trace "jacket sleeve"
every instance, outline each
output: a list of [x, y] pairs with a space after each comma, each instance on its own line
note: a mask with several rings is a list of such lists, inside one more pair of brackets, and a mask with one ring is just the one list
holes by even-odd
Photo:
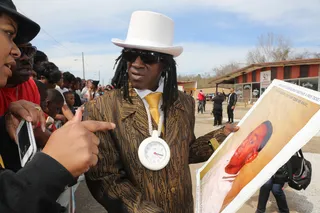
[[[23, 213], [27, 212], [38, 213], [49, 212], [47, 213], [55, 212], [59, 212], [61, 207], [56, 201], [60, 194], [64, 191], [65, 187], [74, 180], [71, 174], [58, 162], [49, 156], [43, 153], [37, 153], [31, 161], [23, 168], [16, 173], [10, 170], [6, 170], [0, 167], [0, 212], [8, 212]], [[1, 145], [8, 143], [15, 143], [11, 141], [4, 141], [4, 138], [8, 138], [5, 128], [1, 128], [0, 132], [1, 140]], [[0, 117], [1, 126], [4, 126], [4, 117]], [[3, 149], [5, 146], [1, 146]], [[6, 149], [1, 151], [7, 151]]]
[[238, 98], [236, 93], [234, 93], [234, 101], [233, 106], [235, 106], [237, 102], [237, 98]]
[[55, 202], [61, 193], [62, 193], [66, 186], [74, 180], [71, 174], [61, 165], [51, 157], [43, 153], [37, 153], [31, 161], [23, 168], [16, 173], [9, 170], [0, 169], [0, 212], [10, 212], [21, 213], [30, 212], [34, 213], [53, 212], [59, 212], [61, 207]]
[[[86, 174], [86, 181], [89, 189], [94, 198], [110, 213], [163, 213], [164, 211], [153, 203], [144, 200], [142, 194], [139, 190], [128, 178], [116, 146], [115, 140], [112, 133], [110, 131], [106, 132], [100, 132], [96, 133], [100, 140], [98, 161], [97, 165], [89, 170]], [[102, 120], [106, 121], [107, 119], [102, 116], [92, 101], [91, 103], [87, 104], [85, 108], [84, 119], [87, 120]]]
[[[216, 148], [220, 144], [224, 141], [226, 137], [224, 133], [223, 128], [220, 128], [220, 129], [210, 132], [198, 138], [195, 137], [194, 132], [193, 133], [193, 138], [189, 146], [189, 164], [198, 163], [200, 163], [208, 160], [213, 153]], [[194, 131], [195, 123], [195, 102], [196, 101], [192, 100], [192, 114], [191, 125], [192, 131]]]
[[213, 102], [218, 100], [218, 96], [214, 96], [212, 99]]
[[224, 94], [225, 98], [229, 98], [228, 97], [230, 94], [231, 93], [227, 94], [226, 95], [223, 91], [223, 96]]

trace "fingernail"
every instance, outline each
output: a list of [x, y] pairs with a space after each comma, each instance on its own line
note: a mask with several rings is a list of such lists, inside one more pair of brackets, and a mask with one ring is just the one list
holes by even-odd
[[44, 133], [46, 130], [45, 126], [42, 125], [41, 128]]
[[114, 123], [111, 123], [111, 127], [114, 129], [116, 126]]
[[29, 116], [27, 116], [26, 118], [26, 122], [27, 121], [31, 122], [32, 120], [33, 119]]

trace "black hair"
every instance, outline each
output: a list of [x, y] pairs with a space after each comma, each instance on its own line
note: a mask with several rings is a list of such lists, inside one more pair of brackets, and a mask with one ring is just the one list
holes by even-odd
[[35, 80], [35, 82], [37, 86], [40, 96], [40, 105], [43, 110], [45, 109], [45, 102], [47, 98], [48, 94], [47, 93], [47, 88], [45, 84], [37, 80]]
[[51, 102], [58, 103], [56, 104], [64, 103], [64, 99], [62, 95], [58, 90], [54, 89], [48, 89], [47, 92], [47, 100]]
[[47, 89], [46, 85], [41, 82], [37, 80], [34, 81], [37, 86], [41, 99], [41, 100], [45, 100], [47, 97]]
[[72, 73], [68, 72], [64, 72], [63, 75], [63, 80], [66, 82], [71, 83], [76, 79], [74, 75]]
[[78, 83], [82, 83], [82, 79], [80, 77], [76, 77], [74, 81], [77, 83], [80, 82]]
[[97, 89], [99, 85], [99, 81], [97, 81], [93, 80], [92, 82], [92, 86], [93, 84]]
[[[178, 97], [177, 73], [176, 70], [176, 63], [172, 55], [165, 54], [161, 54], [161, 62], [163, 66], [163, 70], [161, 75], [164, 79], [163, 103], [162, 107], [161, 107], [165, 114], [165, 119], [167, 111], [177, 99]], [[123, 98], [131, 103], [132, 101], [129, 92], [129, 82], [127, 66], [127, 61], [123, 60], [123, 56], [124, 48], [121, 54], [116, 60], [114, 67], [117, 65], [116, 71], [111, 83], [116, 89], [121, 89], [123, 94]]]
[[66, 96], [70, 95], [74, 95], [75, 94], [71, 91], [67, 91], [63, 93], [63, 94], [66, 99]]
[[273, 132], [273, 128], [272, 123], [268, 120], [264, 122], [260, 125], [264, 125], [262, 124], [266, 125], [267, 129], [267, 133], [265, 137], [264, 137], [262, 142], [258, 149], [258, 152], [260, 152], [264, 147], [267, 143], [271, 137]]
[[55, 84], [60, 81], [61, 77], [61, 72], [57, 66], [54, 63], [50, 62], [45, 62], [47, 61], [43, 62], [38, 66], [37, 65], [35, 70], [37, 74], [39, 80], [40, 78], [41, 80], [41, 76], [43, 76], [47, 79], [49, 83], [54, 84]]
[[47, 56], [44, 52], [37, 50], [34, 56], [34, 64], [40, 63], [43, 62], [48, 61], [48, 57]]

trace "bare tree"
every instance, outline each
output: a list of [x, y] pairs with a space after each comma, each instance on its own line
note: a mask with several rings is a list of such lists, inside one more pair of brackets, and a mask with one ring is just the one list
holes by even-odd
[[214, 74], [212, 74], [216, 77], [225, 75], [241, 68], [240, 64], [235, 62], [230, 62], [230, 63], [223, 65], [221, 65], [218, 67], [213, 68], [213, 70]]
[[258, 63], [270, 62], [288, 60], [289, 56], [293, 51], [292, 49], [290, 40], [280, 35], [276, 35], [272, 33], [268, 33], [267, 35], [262, 35], [258, 37], [258, 43], [255, 49], [252, 50], [248, 52], [247, 57], [247, 61], [249, 64]]
[[304, 52], [297, 53], [293, 53], [290, 57], [290, 59], [294, 60], [297, 59], [307, 59], [316, 58], [320, 58], [320, 53], [315, 52], [311, 52], [307, 50], [302, 51]]
[[178, 81], [197, 81], [198, 88], [207, 88], [213, 86], [210, 83], [214, 77], [212, 74], [213, 73], [203, 73], [203, 74], [185, 75], [181, 75], [183, 74], [178, 75]]

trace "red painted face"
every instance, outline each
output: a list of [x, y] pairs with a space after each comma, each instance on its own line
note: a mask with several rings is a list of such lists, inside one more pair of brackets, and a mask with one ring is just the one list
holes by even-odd
[[259, 150], [260, 145], [262, 144], [269, 131], [268, 130], [268, 125], [264, 123], [260, 124], [256, 129], [251, 132], [243, 142], [237, 149], [231, 159], [229, 163], [225, 168], [225, 172], [229, 174], [237, 174], [244, 165], [251, 162], [257, 157]]

